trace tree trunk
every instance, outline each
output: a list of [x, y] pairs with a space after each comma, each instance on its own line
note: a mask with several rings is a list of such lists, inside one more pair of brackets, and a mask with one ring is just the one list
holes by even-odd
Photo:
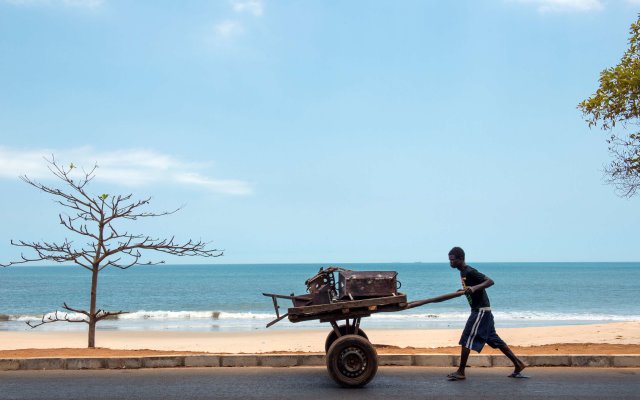
[[92, 272], [92, 280], [91, 291], [89, 320], [88, 343], [88, 348], [95, 348], [95, 340], [96, 316], [96, 301], [98, 273], [98, 266], [94, 265]]
[[95, 332], [96, 322], [93, 315], [90, 318], [89, 324], [88, 341], [88, 348], [95, 348]]

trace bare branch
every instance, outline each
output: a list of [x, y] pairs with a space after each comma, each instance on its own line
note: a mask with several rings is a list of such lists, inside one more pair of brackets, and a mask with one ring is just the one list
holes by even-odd
[[115, 259], [117, 260], [110, 261], [102, 267], [100, 269], [106, 268], [108, 266], [112, 266], [116, 268], [123, 269], [123, 270], [138, 265], [145, 265], [149, 266], [156, 265], [165, 264], [165, 260], [157, 261], [138, 262], [142, 255], [138, 252], [137, 254], [132, 254], [126, 253], [132, 257], [132, 260], [126, 263], [120, 262], [121, 258]]
[[[76, 264], [83, 268], [87, 269], [87, 270], [91, 271], [92, 269], [90, 265], [84, 263], [78, 259], [75, 259], [74, 262]], [[86, 260], [86, 256], [84, 255], [81, 257]]]
[[54, 175], [63, 181], [75, 191], [80, 194], [81, 199], [74, 195], [66, 193], [60, 189], [48, 186], [33, 180], [24, 175], [19, 178], [26, 183], [42, 191], [64, 199], [65, 201], [58, 201], [58, 203], [64, 206], [76, 209], [99, 212], [99, 208], [97, 202], [89, 197], [84, 190], [84, 186], [93, 179], [93, 173], [97, 166], [88, 174], [81, 178], [76, 183], [69, 175], [73, 168], [65, 169], [57, 164], [53, 155], [51, 160], [44, 158], [49, 164], [48, 168]]
[[[85, 323], [89, 323], [88, 319], [82, 318], [83, 319], [72, 318], [66, 313], [59, 315], [59, 312], [56, 310], [52, 316], [50, 313], [43, 315], [39, 323], [35, 323], [31, 321], [27, 321], [26, 324], [32, 328], [36, 328], [37, 327], [48, 323], [59, 322], [63, 321], [64, 322], [80, 323], [81, 322]], [[69, 311], [75, 312], [89, 317], [89, 313], [83, 310], [77, 310], [70, 307], [64, 302], [63, 308]]]
[[[84, 190], [85, 186], [94, 179], [98, 166], [96, 163], [92, 169], [87, 172], [82, 168], [84, 174], [78, 181], [74, 181], [70, 175], [71, 171], [75, 168], [72, 164], [66, 169], [56, 162], [54, 155], [52, 155], [50, 159], [45, 159], [49, 164], [48, 168], [54, 175], [62, 180], [75, 191], [81, 194], [85, 201], [84, 204], [97, 211], [100, 209], [99, 204], [96, 200], [90, 197]], [[74, 196], [73, 196], [74, 201], [81, 201]]]
[[129, 313], [128, 311], [119, 311], [115, 312], [99, 310], [98, 311], [95, 318], [96, 322], [105, 319], [109, 319], [115, 316], [116, 316]]
[[75, 309], [67, 305], [67, 303], [65, 302], [62, 307], [63, 309], [85, 315], [85, 316], [90, 317], [90, 313], [87, 311], [79, 309]]
[[132, 194], [130, 194], [123, 197], [121, 196], [116, 196], [108, 207], [111, 215], [105, 219], [105, 223], [109, 223], [115, 219], [122, 218], [132, 220], [137, 220], [138, 218], [155, 217], [170, 215], [175, 213], [182, 209], [182, 206], [172, 211], [156, 212], [138, 212], [137, 210], [141, 207], [148, 205], [151, 199], [150, 197], [145, 199], [139, 200], [133, 203], [121, 205], [121, 203], [130, 199]]
[[85, 236], [87, 236], [95, 240], [99, 240], [99, 238], [96, 234], [89, 232], [88, 226], [86, 224], [76, 225], [73, 223], [79, 218], [77, 217], [73, 218], [59, 214], [60, 225], [61, 224], [67, 229], [75, 233]]
[[618, 194], [622, 197], [633, 197], [640, 189], [640, 133], [632, 134], [625, 138], [621, 138], [616, 135], [612, 135], [608, 141], [609, 145], [609, 151], [613, 158], [610, 164], [605, 168], [606, 182], [614, 186]]
[[51, 261], [59, 263], [63, 262], [74, 261], [78, 258], [82, 257], [83, 253], [79, 251], [72, 249], [72, 242], [66, 240], [61, 244], [42, 242], [11, 241], [11, 244], [18, 247], [24, 247], [32, 249], [36, 253], [36, 257], [27, 257], [23, 254], [21, 254], [21, 260], [17, 261], [12, 261], [6, 264], [0, 264], [2, 266], [7, 266], [31, 262], [46, 261]]
[[[32, 328], [35, 328], [48, 323], [58, 322], [89, 323], [91, 315], [88, 311], [72, 308], [65, 303], [62, 307], [65, 310], [84, 315], [87, 318], [73, 318], [67, 313], [61, 313], [56, 310], [53, 314], [49, 313], [43, 315], [40, 322], [27, 321], [26, 324]], [[97, 310], [94, 315], [94, 319], [96, 322], [104, 319], [128, 313], [128, 311], [121, 311], [113, 312], [111, 311]]]
[[[107, 260], [106, 266], [112, 266], [122, 269], [126, 269], [135, 265], [155, 265], [164, 263], [163, 261], [142, 263], [139, 261], [143, 256], [142, 251], [157, 251], [172, 255], [182, 256], [218, 257], [223, 255], [223, 250], [207, 248], [209, 243], [201, 241], [196, 241], [190, 240], [184, 243], [176, 243], [174, 238], [161, 240], [152, 238], [147, 236], [137, 241], [140, 237], [129, 236], [126, 241], [120, 242], [118, 247], [112, 249], [105, 253], [101, 262]], [[129, 256], [129, 260], [125, 262], [120, 262], [121, 258], [108, 260], [109, 257], [117, 254], [124, 254]]]

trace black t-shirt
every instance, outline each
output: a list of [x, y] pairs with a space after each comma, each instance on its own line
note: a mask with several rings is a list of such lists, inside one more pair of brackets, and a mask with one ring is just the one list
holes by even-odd
[[[461, 279], [463, 288], [477, 285], [487, 279], [486, 276], [470, 266], [466, 265], [460, 272]], [[469, 303], [471, 308], [490, 307], [490, 302], [485, 290], [483, 289], [476, 291], [472, 294], [465, 294]]]

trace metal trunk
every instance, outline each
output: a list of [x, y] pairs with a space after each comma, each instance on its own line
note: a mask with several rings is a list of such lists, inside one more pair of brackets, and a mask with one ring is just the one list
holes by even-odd
[[397, 294], [397, 272], [393, 271], [338, 271], [339, 279], [339, 297], [342, 299], [358, 299], [376, 297], [392, 296]]

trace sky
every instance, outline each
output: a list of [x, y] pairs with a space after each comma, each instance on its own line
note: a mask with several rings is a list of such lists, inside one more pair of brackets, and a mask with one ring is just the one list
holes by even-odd
[[183, 1], [65, 0], [0, 0], [0, 263], [18, 258], [21, 250], [10, 245], [12, 239], [60, 241], [71, 237], [58, 222], [59, 207], [47, 196], [17, 178], [24, 174], [45, 184], [56, 185], [43, 157], [54, 155], [63, 165], [99, 166], [89, 192], [153, 197], [148, 210], [162, 211], [184, 206], [177, 214], [136, 223], [135, 232], [182, 240], [203, 239], [226, 254], [216, 259], [160, 257], [170, 263], [272, 263], [445, 262], [451, 246], [463, 246], [469, 262], [588, 261], [638, 261], [637, 228], [640, 224], [640, 197], [623, 199], [603, 180], [603, 168], [609, 162], [605, 133], [588, 127], [576, 105], [596, 91], [601, 70], [616, 65], [626, 49], [630, 24], [638, 18], [640, 0], [322, 1], [255, 0]]

